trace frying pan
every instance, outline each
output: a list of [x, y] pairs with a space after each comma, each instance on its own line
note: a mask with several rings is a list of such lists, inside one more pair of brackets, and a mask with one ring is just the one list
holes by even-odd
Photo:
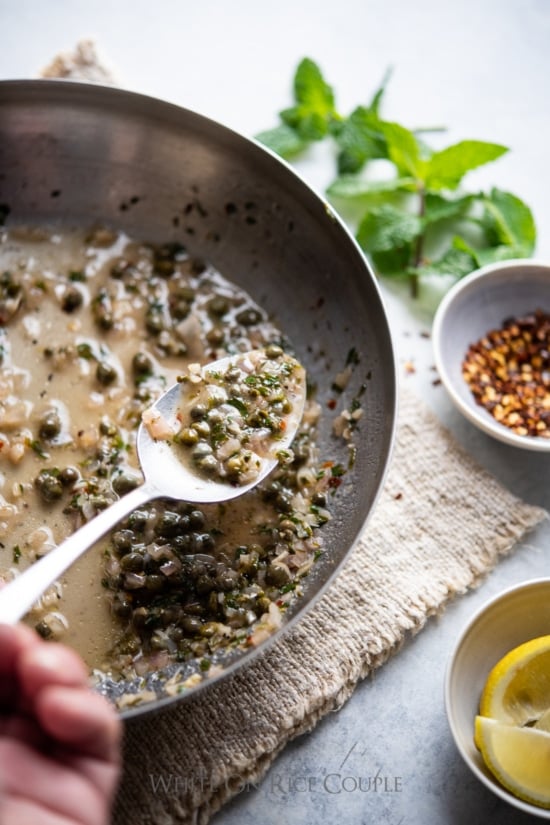
[[[304, 583], [304, 594], [288, 613], [283, 626], [269, 641], [298, 620], [328, 586], [352, 548], [367, 519], [383, 481], [393, 439], [396, 401], [395, 362], [387, 319], [376, 281], [360, 249], [330, 206], [301, 180], [286, 164], [265, 149], [208, 118], [160, 100], [114, 88], [68, 81], [0, 81], [0, 216], [9, 224], [55, 225], [64, 228], [102, 224], [153, 243], [182, 241], [191, 253], [209, 261], [229, 279], [243, 288], [267, 311], [289, 338], [317, 389], [317, 398], [325, 410], [334, 396], [333, 381], [353, 350], [357, 363], [342, 402], [350, 401], [365, 386], [361, 399], [364, 412], [356, 438], [356, 463], [331, 503], [332, 519], [323, 529], [326, 551]], [[122, 712], [127, 716], [148, 712], [170, 702], [178, 702], [247, 663], [261, 648], [232, 657], [221, 674], [175, 697], [164, 697]], [[332, 415], [323, 415], [319, 435], [320, 453], [347, 464], [350, 452], [332, 436]], [[114, 693], [135, 690], [134, 684], [121, 682], [103, 688]]]

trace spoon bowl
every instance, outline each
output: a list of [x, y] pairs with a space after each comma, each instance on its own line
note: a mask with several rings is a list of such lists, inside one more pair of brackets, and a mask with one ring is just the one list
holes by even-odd
[[[159, 498], [171, 498], [199, 504], [223, 502], [244, 494], [263, 480], [276, 466], [283, 451], [288, 449], [295, 435], [303, 415], [306, 393], [306, 373], [298, 362], [280, 352], [275, 359], [291, 366], [293, 382], [285, 387], [290, 406], [275, 437], [271, 438], [276, 449], [263, 449], [254, 455], [258, 468], [252, 479], [243, 483], [220, 474], [216, 479], [199, 470], [185, 455], [184, 450], [177, 442], [177, 434], [184, 420], [182, 402], [187, 390], [192, 395], [193, 385], [222, 382], [232, 369], [239, 369], [251, 380], [256, 367], [275, 363], [267, 354], [263, 357], [262, 350], [225, 357], [195, 370], [190, 379], [175, 384], [160, 397], [144, 417], [137, 434], [137, 453], [144, 476], [144, 483], [102, 511], [59, 545], [0, 590], [0, 623], [13, 624], [19, 621], [49, 586], [106, 533], [128, 514], [147, 502]], [[152, 420], [162, 424], [163, 436], [156, 435], [155, 426], [144, 422]], [[265, 427], [253, 427], [259, 432], [265, 437]]]

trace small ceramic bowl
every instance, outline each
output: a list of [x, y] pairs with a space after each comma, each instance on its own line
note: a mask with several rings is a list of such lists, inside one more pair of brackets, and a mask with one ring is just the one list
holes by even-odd
[[550, 634], [550, 578], [529, 581], [508, 589], [491, 600], [476, 613], [462, 633], [448, 663], [445, 682], [445, 702], [449, 725], [460, 754], [473, 772], [489, 789], [512, 805], [523, 811], [550, 821], [550, 811], [520, 800], [502, 786], [485, 766], [482, 758], [474, 743], [474, 720], [479, 711], [479, 701], [486, 680], [492, 668], [504, 655], [517, 646], [536, 637]]
[[550, 439], [533, 436], [518, 435], [506, 426], [497, 422], [489, 412], [477, 404], [469, 387], [462, 375], [462, 364], [469, 347], [492, 330], [501, 328], [505, 319], [533, 313], [537, 308], [550, 313], [550, 265], [531, 259], [506, 261], [484, 267], [472, 273], [455, 284], [443, 299], [436, 313], [432, 333], [435, 362], [441, 379], [456, 406], [468, 419], [482, 430], [503, 442], [526, 449], [541, 451], [550, 451]]

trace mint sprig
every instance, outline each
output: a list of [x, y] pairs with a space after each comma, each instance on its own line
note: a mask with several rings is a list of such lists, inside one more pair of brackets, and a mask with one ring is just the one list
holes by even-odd
[[[326, 191], [336, 206], [355, 203], [362, 207], [362, 214], [357, 223], [356, 237], [379, 275], [390, 277], [408, 277], [415, 295], [422, 276], [439, 274], [458, 278], [487, 263], [513, 257], [527, 257], [533, 253], [536, 241], [536, 227], [530, 208], [517, 195], [494, 188], [488, 192], [464, 190], [463, 181], [469, 173], [503, 156], [509, 149], [499, 144], [476, 140], [463, 140], [436, 151], [427, 144], [424, 133], [436, 130], [410, 129], [400, 123], [384, 120], [381, 111], [390, 77], [389, 71], [368, 102], [355, 107], [347, 117], [338, 112], [333, 88], [325, 79], [319, 66], [310, 58], [304, 58], [297, 67], [294, 79], [294, 105], [279, 113], [281, 124], [258, 135], [257, 139], [287, 159], [296, 158], [314, 142], [328, 139], [334, 144], [337, 175]], [[391, 172], [383, 178], [372, 176], [373, 161], [384, 160]]]

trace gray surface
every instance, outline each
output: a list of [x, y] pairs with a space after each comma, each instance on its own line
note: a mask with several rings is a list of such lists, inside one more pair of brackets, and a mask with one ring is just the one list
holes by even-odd
[[[512, 153], [470, 179], [478, 187], [496, 184], [522, 195], [534, 208], [540, 231], [538, 257], [550, 260], [548, 145], [550, 130], [547, 84], [550, 73], [550, 4], [545, 0], [416, 0], [343, 0], [339, 3], [282, 1], [262, 7], [250, 0], [232, 4], [220, 2], [157, 2], [153, 9], [142, 0], [117, 2], [113, 12], [105, 2], [0, 0], [3, 46], [0, 52], [0, 77], [27, 76], [36, 72], [56, 50], [70, 47], [80, 36], [93, 35], [123, 83], [136, 89], [168, 98], [203, 112], [249, 134], [272, 125], [274, 111], [288, 104], [288, 89], [292, 68], [305, 53], [319, 60], [338, 91], [343, 111], [368, 96], [390, 63], [395, 67], [385, 114], [411, 125], [442, 123], [452, 127], [443, 141], [470, 137], [498, 141], [513, 147]], [[543, 526], [476, 591], [460, 599], [413, 640], [371, 680], [360, 685], [347, 705], [284, 751], [259, 789], [246, 790], [214, 820], [217, 825], [320, 823], [406, 825], [525, 825], [532, 820], [496, 799], [469, 774], [450, 739], [443, 708], [443, 678], [447, 655], [462, 627], [477, 606], [509, 584], [548, 573], [549, 524]], [[433, 387], [431, 342], [419, 333], [429, 328], [436, 290], [430, 290], [412, 307], [392, 287], [385, 291], [400, 362], [414, 359], [417, 372], [402, 379], [417, 389], [464, 446], [513, 491], [532, 502], [550, 506], [549, 459], [543, 455], [524, 453], [493, 441], [461, 418], [440, 386]], [[387, 784], [376, 792], [350, 790], [334, 795], [322, 782], [329, 773], [365, 778], [377, 773]], [[301, 168], [304, 176], [320, 188], [330, 180], [332, 170], [328, 153], [320, 149]]]

